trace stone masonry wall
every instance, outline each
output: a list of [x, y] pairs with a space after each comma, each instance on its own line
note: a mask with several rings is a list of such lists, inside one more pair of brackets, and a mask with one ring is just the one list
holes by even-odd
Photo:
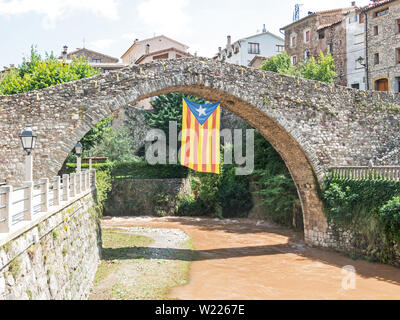
[[[95, 208], [96, 203], [92, 192], [88, 194], [21, 235], [0, 247], [0, 300], [16, 299], [33, 300], [73, 300], [86, 299], [89, 295], [100, 258], [101, 239], [100, 228]], [[34, 236], [38, 241], [34, 244]]]
[[400, 131], [400, 95], [357, 90], [278, 74], [201, 58], [191, 58], [156, 62], [137, 66], [132, 66], [92, 78], [84, 79], [18, 95], [0, 96], [0, 181], [5, 178], [9, 184], [16, 185], [22, 181], [24, 162], [24, 154], [18, 137], [26, 123], [32, 124], [38, 138], [34, 155], [34, 177], [53, 176], [60, 170], [65, 159], [76, 143], [97, 123], [117, 110], [130, 107], [138, 101], [169, 92], [180, 92], [201, 97], [209, 101], [219, 101], [223, 107], [244, 120], [259, 131], [281, 156], [289, 170], [298, 190], [304, 215], [305, 241], [311, 244], [322, 245], [326, 243], [327, 220], [323, 213], [322, 204], [317, 191], [330, 167], [352, 165], [367, 165], [371, 159], [379, 166], [379, 160], [400, 146], [398, 135]]
[[[398, 56], [397, 49], [400, 49], [400, 33], [397, 21], [400, 17], [400, 1], [395, 1], [378, 7], [367, 12], [368, 44], [367, 50], [368, 52], [368, 61], [369, 85], [370, 89], [375, 90], [375, 81], [379, 79], [388, 79], [389, 83], [389, 91], [394, 92], [400, 92], [399, 88], [400, 72], [400, 64], [398, 60]], [[384, 9], [389, 8], [389, 13], [375, 18], [375, 12], [385, 10]], [[379, 55], [379, 64], [374, 64], [374, 56], [377, 52]], [[378, 35], [374, 35], [374, 27], [378, 26]]]
[[176, 214], [176, 208], [177, 200], [182, 196], [191, 194], [190, 184], [188, 179], [115, 179], [112, 184], [112, 189], [104, 209], [104, 216], [149, 216], [170, 215], [172, 216]]

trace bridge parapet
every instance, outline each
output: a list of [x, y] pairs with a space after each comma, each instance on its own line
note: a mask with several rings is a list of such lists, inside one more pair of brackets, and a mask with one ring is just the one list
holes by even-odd
[[332, 167], [330, 172], [343, 178], [349, 179], [360, 180], [371, 178], [382, 178], [391, 180], [400, 181], [400, 166], [343, 166], [341, 167]]
[[[95, 184], [96, 172], [92, 170], [50, 179], [40, 179], [38, 183], [29, 182], [15, 189], [11, 186], [0, 187], [0, 218], [2, 229], [0, 235], [0, 300], [30, 300], [72, 300], [87, 299], [89, 295], [100, 259], [101, 249], [101, 235]], [[70, 184], [72, 176], [75, 181]]]
[[40, 179], [38, 183], [29, 182], [25, 182], [22, 187], [14, 188], [10, 185], [0, 186], [0, 247], [10, 241], [54, 214], [70, 204], [83, 197], [88, 193], [96, 189], [96, 174], [95, 170], [86, 170], [75, 174], [65, 175], [62, 178], [58, 176], [51, 179]]

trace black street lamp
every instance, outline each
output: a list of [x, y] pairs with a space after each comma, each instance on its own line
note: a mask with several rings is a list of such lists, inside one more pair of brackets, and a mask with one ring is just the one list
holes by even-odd
[[31, 128], [31, 125], [26, 125], [26, 126], [25, 130], [21, 133], [20, 137], [23, 148], [27, 153], [29, 156], [35, 147], [37, 136], [33, 131]]
[[31, 153], [35, 147], [37, 136], [33, 131], [31, 127], [31, 125], [26, 125], [26, 126], [25, 130], [21, 133], [20, 137], [23, 149], [26, 151], [25, 164], [25, 182], [29, 182], [33, 181], [33, 158]]

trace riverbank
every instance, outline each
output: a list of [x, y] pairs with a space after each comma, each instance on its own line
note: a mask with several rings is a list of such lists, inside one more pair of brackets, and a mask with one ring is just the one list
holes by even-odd
[[[310, 248], [304, 243], [302, 234], [264, 221], [246, 219], [224, 220], [201, 218], [123, 218], [103, 219], [102, 226], [107, 228], [122, 227], [168, 229], [176, 229], [188, 235], [192, 240], [195, 252], [167, 246], [159, 249], [160, 258], [165, 262], [178, 261], [190, 263], [189, 282], [185, 285], [176, 284], [164, 297], [168, 299], [197, 300], [214, 300], [257, 299], [261, 300], [302, 299], [341, 299], [345, 300], [358, 299], [400, 299], [400, 269], [391, 266], [360, 260], [354, 260], [335, 252], [318, 248]], [[350, 271], [349, 266], [355, 269], [354, 282]], [[153, 274], [149, 268], [148, 273]]]

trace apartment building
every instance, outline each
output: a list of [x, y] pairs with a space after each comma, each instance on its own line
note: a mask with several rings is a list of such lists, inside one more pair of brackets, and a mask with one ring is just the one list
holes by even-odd
[[307, 60], [311, 57], [318, 57], [321, 51], [325, 54], [331, 53], [335, 60], [335, 70], [337, 74], [335, 81], [336, 84], [346, 86], [347, 84], [347, 78], [346, 35], [346, 27], [345, 16], [350, 12], [356, 8], [354, 1], [351, 7], [317, 12], [309, 12], [307, 16], [282, 28], [285, 34], [285, 50], [291, 58], [294, 65]]
[[365, 22], [367, 26], [366, 45], [367, 58], [365, 64], [367, 68], [368, 86], [371, 90], [394, 92], [400, 92], [400, 0], [385, 0], [383, 1], [376, 1], [363, 9], [365, 16]]
[[346, 38], [347, 72], [346, 76], [347, 78], [348, 87], [357, 89], [366, 90], [368, 86], [367, 83], [367, 77], [365, 61], [366, 61], [366, 29], [365, 16], [362, 8], [355, 8], [347, 13], [345, 22], [346, 26]]

